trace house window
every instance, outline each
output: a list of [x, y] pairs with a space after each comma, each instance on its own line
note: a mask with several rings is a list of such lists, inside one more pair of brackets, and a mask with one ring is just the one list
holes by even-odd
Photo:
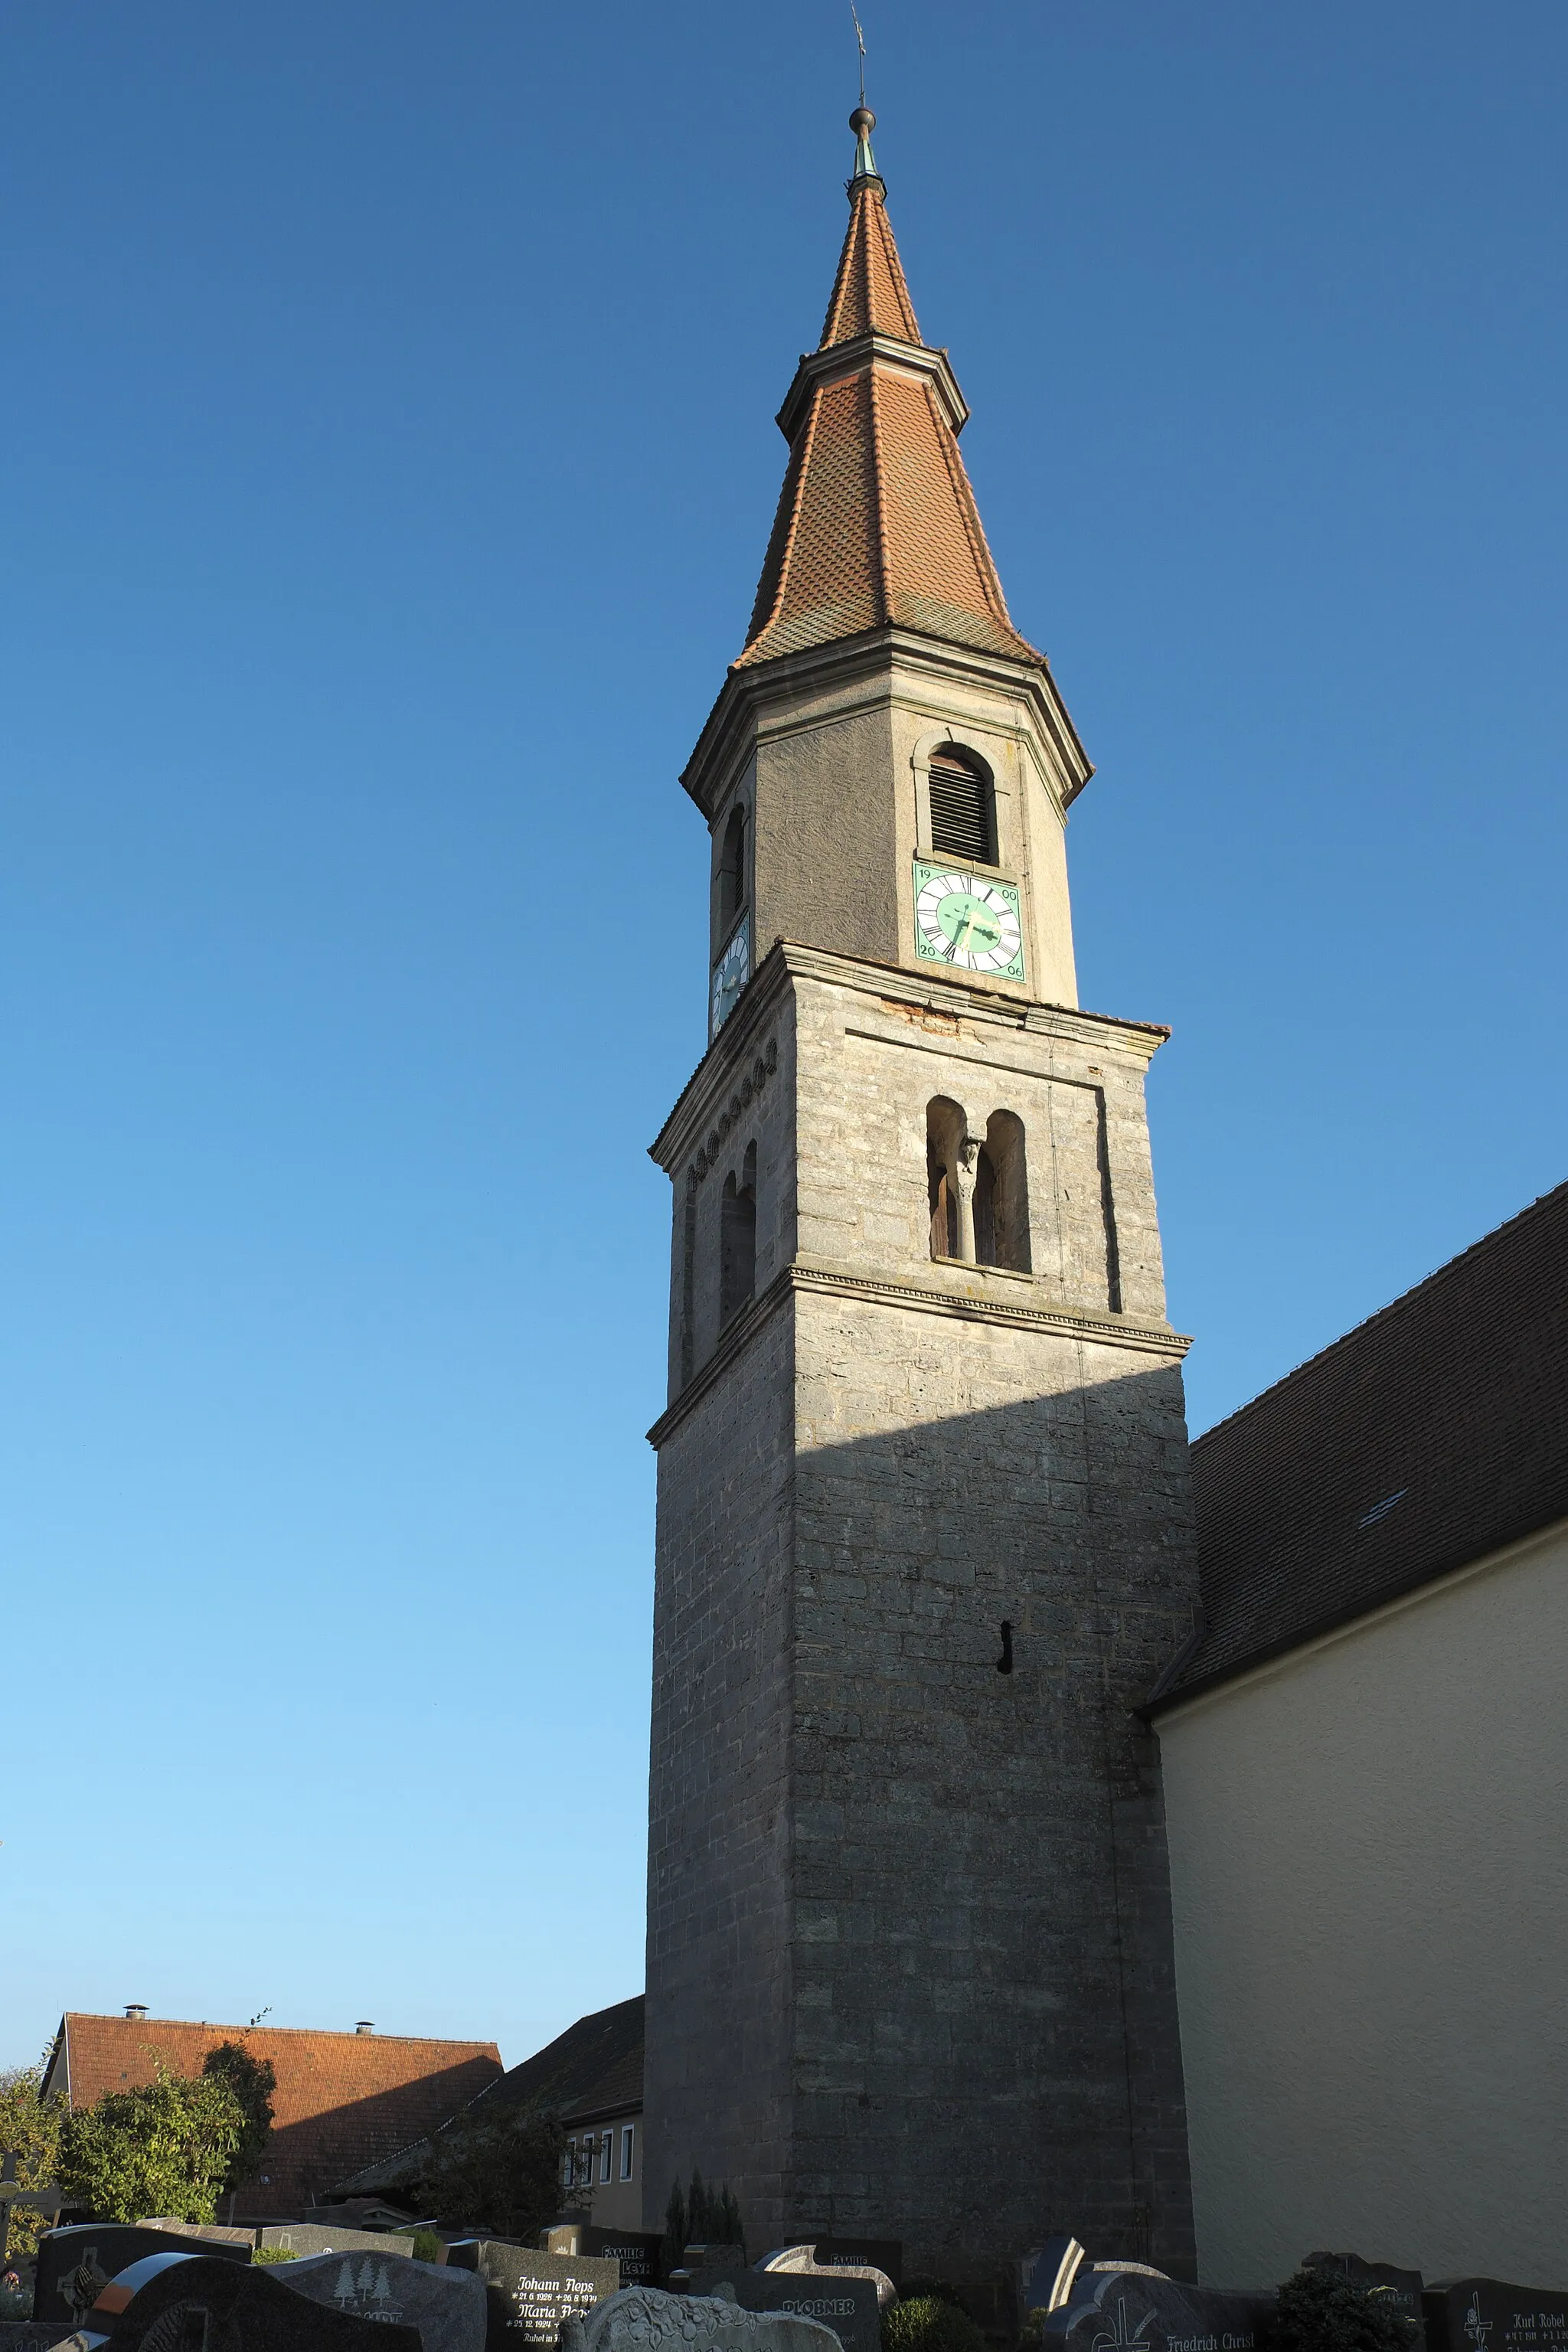
[[932, 754], [929, 770], [929, 787], [931, 852], [936, 857], [951, 857], [971, 864], [994, 864], [996, 856], [994, 797], [990, 774], [974, 756], [949, 743]]
[[613, 2164], [612, 2160], [613, 2137], [611, 2130], [605, 2130], [601, 2137], [599, 2179], [601, 2185], [606, 2185], [612, 2180]]
[[569, 2142], [563, 2153], [561, 2184], [563, 2189], [570, 2189], [574, 2183], [575, 2168], [575, 2144]]
[[629, 2125], [621, 2127], [620, 2178], [622, 2181], [630, 2181], [633, 2177], [635, 2126]]

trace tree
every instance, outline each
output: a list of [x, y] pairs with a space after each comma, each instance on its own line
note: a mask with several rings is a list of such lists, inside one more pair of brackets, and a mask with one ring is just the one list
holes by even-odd
[[1387, 2289], [1349, 2278], [1339, 2272], [1309, 2264], [1298, 2270], [1279, 2289], [1276, 2322], [1270, 2339], [1276, 2352], [1413, 2352], [1420, 2331], [1415, 2319], [1398, 2307]]
[[217, 2200], [251, 2122], [230, 2084], [216, 2074], [195, 2079], [179, 2077], [161, 2066], [154, 2084], [104, 2095], [92, 2106], [68, 2116], [61, 2134], [58, 2180], [68, 2199], [97, 2220], [132, 2221], [149, 2215], [164, 2215], [196, 2222], [213, 2221]]
[[[45, 2064], [0, 2070], [0, 2152], [16, 2151], [17, 2184], [33, 2190], [57, 2182], [61, 2131], [66, 2116], [63, 2103], [55, 2098], [46, 2102], [40, 2095]], [[36, 2255], [37, 2237], [49, 2222], [35, 2209], [16, 2207], [11, 2215], [7, 2259], [12, 2264], [31, 2260]]]
[[667, 2210], [663, 2251], [666, 2273], [680, 2265], [687, 2243], [744, 2246], [744, 2232], [738, 2202], [727, 2181], [715, 2189], [703, 2181], [700, 2169], [693, 2168], [689, 2189], [683, 2192], [679, 2179], [673, 2184]]
[[221, 2193], [232, 2194], [258, 2179], [270, 2139], [273, 2116], [272, 2096], [277, 2085], [276, 2069], [269, 2060], [256, 2058], [241, 2042], [229, 2040], [208, 2050], [203, 2062], [202, 2075], [226, 2084], [236, 2097], [245, 2119], [245, 2130], [230, 2161]]
[[526, 2242], [533, 2239], [558, 2217], [565, 2135], [556, 2116], [515, 2111], [493, 2116], [464, 2114], [437, 2136], [420, 2185], [442, 2218]]

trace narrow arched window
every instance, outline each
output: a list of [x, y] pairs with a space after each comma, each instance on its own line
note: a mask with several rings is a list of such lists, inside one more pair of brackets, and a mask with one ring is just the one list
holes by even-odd
[[720, 1326], [726, 1325], [753, 1296], [755, 1282], [756, 1220], [756, 1148], [753, 1141], [747, 1149], [739, 1177], [732, 1171], [725, 1181], [721, 1210]]
[[962, 1254], [958, 1179], [959, 1148], [965, 1132], [964, 1115], [956, 1103], [938, 1096], [928, 1104], [927, 1153], [931, 1255], [933, 1259], [958, 1258]]
[[747, 899], [747, 866], [746, 812], [743, 803], [737, 803], [728, 818], [721, 842], [717, 877], [717, 928], [721, 940], [727, 934]]
[[1025, 1274], [1032, 1270], [1024, 1127], [1017, 1116], [1007, 1110], [994, 1111], [987, 1123], [986, 1139], [978, 1157], [974, 1208], [976, 1255], [978, 1261]]
[[932, 754], [928, 771], [931, 854], [979, 865], [997, 862], [992, 779], [981, 761], [950, 743]]

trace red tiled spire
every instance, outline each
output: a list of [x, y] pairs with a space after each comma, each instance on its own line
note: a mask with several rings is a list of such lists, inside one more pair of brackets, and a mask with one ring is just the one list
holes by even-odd
[[1013, 627], [956, 441], [967, 411], [943, 352], [922, 345], [868, 140], [873, 118], [861, 109], [850, 120], [859, 140], [856, 173], [849, 184], [851, 215], [818, 352], [805, 358], [778, 419], [792, 450], [740, 667], [890, 624], [1035, 664], [1043, 657]]

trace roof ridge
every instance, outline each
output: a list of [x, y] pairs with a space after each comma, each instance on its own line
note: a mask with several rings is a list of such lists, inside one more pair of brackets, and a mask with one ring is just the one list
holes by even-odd
[[216, 2021], [155, 2017], [130, 2018], [116, 2012], [63, 2011], [62, 2024], [77, 2021], [146, 2029], [174, 2026], [192, 2031], [237, 2033], [295, 2034], [320, 2039], [336, 2039], [384, 2045], [395, 2042], [413, 2042], [426, 2047], [460, 2048], [485, 2052], [497, 2046], [493, 2036], [485, 2041], [475, 2037], [426, 2036], [388, 2032], [361, 2034], [354, 2029], [287, 2027], [269, 2023], [237, 2024]]
[[1496, 1245], [1505, 1234], [1568, 1192], [1568, 1179], [1532, 1200], [1406, 1288], [1311, 1355], [1297, 1363], [1266, 1388], [1191, 1441], [1194, 1453], [1258, 1409], [1298, 1377], [1337, 1354], [1373, 1326], [1410, 1305], [1421, 1295], [1485, 1251]]

